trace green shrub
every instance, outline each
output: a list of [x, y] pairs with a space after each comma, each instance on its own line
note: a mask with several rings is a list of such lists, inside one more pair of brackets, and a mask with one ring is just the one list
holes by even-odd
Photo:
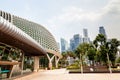
[[120, 63], [120, 57], [115, 61], [118, 63]]
[[78, 63], [74, 63], [67, 67], [68, 70], [75, 69], [79, 69], [80, 68]]
[[57, 69], [54, 67], [52, 67], [52, 70]]

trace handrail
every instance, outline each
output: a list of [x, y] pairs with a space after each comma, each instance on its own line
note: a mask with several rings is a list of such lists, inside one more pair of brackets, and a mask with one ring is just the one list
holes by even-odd
[[16, 62], [6, 61], [0, 61], [0, 65], [15, 65], [20, 64], [20, 62]]

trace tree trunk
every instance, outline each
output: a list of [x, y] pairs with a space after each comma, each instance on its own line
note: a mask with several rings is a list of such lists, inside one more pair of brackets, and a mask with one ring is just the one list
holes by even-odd
[[80, 62], [81, 74], [83, 74], [83, 64], [82, 55], [80, 53]]

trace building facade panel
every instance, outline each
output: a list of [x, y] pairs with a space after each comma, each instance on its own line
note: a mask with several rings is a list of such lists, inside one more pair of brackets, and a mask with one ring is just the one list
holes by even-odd
[[59, 49], [58, 48], [57, 43], [54, 38], [52, 34], [46, 29], [42, 26], [38, 24], [22, 18], [12, 15], [3, 11], [0, 11], [0, 16], [2, 17], [17, 27], [27, 34], [32, 38], [38, 43], [45, 49], [49, 49], [55, 51], [59, 53]]

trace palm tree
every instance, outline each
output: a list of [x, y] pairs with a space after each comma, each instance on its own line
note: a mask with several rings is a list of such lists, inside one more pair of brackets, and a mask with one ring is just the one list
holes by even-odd
[[66, 54], [71, 57], [75, 58], [76, 56], [76, 54], [72, 51], [67, 51]]
[[88, 51], [89, 44], [85, 43], [83, 43], [79, 45], [75, 51], [79, 57], [80, 59], [80, 63], [81, 73], [83, 73], [83, 56], [85, 56], [87, 51]]
[[71, 57], [75, 58], [76, 56], [76, 54], [74, 52], [70, 51], [65, 51], [67, 52], [62, 52], [62, 57], [63, 55], [62, 59], [60, 59], [61, 64], [65, 66], [68, 65], [68, 61], [67, 60], [68, 56]]
[[98, 34], [98, 37], [97, 35], [95, 41], [100, 45], [105, 45], [106, 41], [106, 37], [102, 34]]
[[116, 39], [110, 39], [112, 40], [108, 42], [107, 43], [106, 38], [103, 34], [98, 34], [98, 36], [96, 36], [96, 38], [93, 43], [94, 43], [94, 44], [96, 48], [98, 52], [99, 50], [100, 56], [100, 61], [104, 62], [106, 65], [108, 62], [109, 69], [111, 73], [111, 63], [110, 63], [111, 61], [113, 66], [114, 66], [116, 57], [116, 54], [118, 49], [116, 48], [120, 45], [120, 41], [119, 41]]
[[120, 45], [120, 41], [119, 41], [116, 39], [111, 39], [110, 43], [109, 41], [107, 47], [109, 49], [108, 54], [109, 52], [110, 61], [112, 62], [112, 66], [115, 66], [116, 54], [118, 50], [118, 46]]
[[[107, 54], [106, 50], [107, 52], [106, 47], [106, 37], [102, 34], [98, 34], [98, 36], [96, 36], [95, 40], [93, 42], [94, 46], [96, 49], [99, 54], [100, 60], [100, 62], [102, 62], [106, 64], [107, 63], [106, 60], [107, 62], [107, 57], [106, 52]], [[98, 52], [98, 51], [99, 51], [100, 52]]]
[[87, 55], [89, 60], [92, 61], [92, 65], [94, 66], [95, 58], [96, 54], [96, 50], [93, 46], [90, 46], [89, 50], [88, 48], [88, 52]]

